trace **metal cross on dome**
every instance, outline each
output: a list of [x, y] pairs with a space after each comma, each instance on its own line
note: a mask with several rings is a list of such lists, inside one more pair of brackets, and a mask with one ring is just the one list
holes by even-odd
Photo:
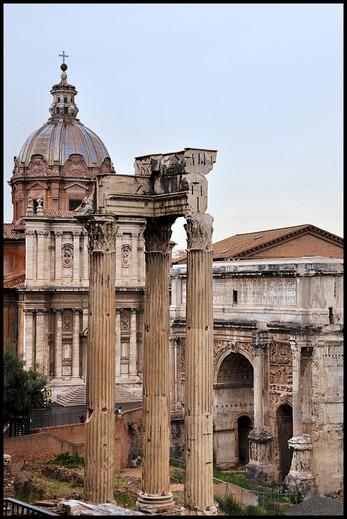
[[66, 55], [64, 50], [63, 49], [63, 54], [58, 56], [63, 58], [63, 63], [65, 63], [65, 58], [66, 58], [70, 56]]

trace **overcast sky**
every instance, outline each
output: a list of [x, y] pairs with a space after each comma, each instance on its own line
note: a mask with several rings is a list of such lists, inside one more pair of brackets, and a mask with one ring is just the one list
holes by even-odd
[[[239, 233], [310, 223], [342, 236], [342, 4], [337, 4], [257, 4], [251, 5], [219, 4], [5, 4], [5, 61], [4, 222], [12, 221], [12, 207], [8, 181], [12, 173], [13, 159], [30, 133], [47, 121], [51, 102], [50, 87], [59, 81], [62, 49], [68, 54], [68, 81], [78, 88], [77, 102], [81, 122], [98, 134], [106, 145], [118, 173], [133, 174], [134, 156], [180, 150], [186, 147], [218, 149], [216, 166], [209, 176], [209, 211], [214, 217], [214, 241]], [[185, 248], [185, 235], [180, 221], [175, 224], [173, 237], [181, 248]]]

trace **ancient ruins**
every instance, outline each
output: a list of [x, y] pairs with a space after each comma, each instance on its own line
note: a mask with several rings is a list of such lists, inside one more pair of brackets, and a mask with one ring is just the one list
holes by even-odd
[[89, 235], [90, 269], [87, 399], [88, 408], [85, 483], [85, 497], [88, 502], [101, 503], [112, 500], [112, 471], [114, 427], [114, 363], [116, 338], [114, 332], [114, 288], [117, 265], [115, 258], [115, 239], [117, 232], [117, 220], [121, 217], [146, 219], [145, 240], [146, 271], [145, 282], [143, 378], [144, 435], [143, 468], [143, 490], [138, 499], [139, 510], [160, 512], [170, 510], [173, 506], [169, 477], [170, 426], [169, 337], [170, 330], [169, 309], [170, 244], [171, 227], [177, 217], [184, 216], [187, 222], [187, 316], [185, 424], [186, 464], [185, 505], [187, 514], [197, 515], [215, 513], [213, 490], [213, 415], [212, 411], [213, 339], [212, 278], [212, 255], [211, 246], [213, 218], [207, 213], [207, 174], [212, 170], [217, 151], [187, 148], [181, 152], [140, 157], [135, 162], [135, 176], [103, 174], [97, 176], [94, 200], [88, 208], [82, 203], [80, 220], [85, 223]]

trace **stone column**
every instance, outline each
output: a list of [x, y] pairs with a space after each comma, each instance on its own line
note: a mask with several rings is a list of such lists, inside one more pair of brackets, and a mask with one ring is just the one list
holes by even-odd
[[62, 311], [57, 309], [55, 312], [55, 379], [61, 379], [62, 375]]
[[95, 215], [87, 218], [85, 224], [89, 233], [90, 269], [89, 304], [87, 383], [87, 405], [88, 411], [86, 425], [85, 481], [84, 488], [86, 501], [96, 504], [114, 502], [113, 489], [115, 432], [115, 322], [115, 272], [116, 268], [115, 253], [115, 236], [118, 228], [113, 217], [99, 216]]
[[148, 218], [145, 233], [145, 246], [146, 276], [144, 314], [143, 390], [143, 418], [144, 422], [143, 447], [142, 491], [139, 495], [137, 503], [140, 510], [153, 513], [160, 513], [171, 509], [174, 504], [170, 490], [169, 471], [170, 431], [169, 335], [169, 266], [170, 262], [169, 247], [173, 218]]
[[58, 285], [62, 283], [62, 240], [63, 232], [61, 231], [55, 231], [55, 281]]
[[189, 216], [185, 226], [187, 233], [187, 291], [186, 314], [186, 372], [185, 395], [185, 445], [186, 475], [184, 499], [186, 515], [209, 515], [217, 513], [214, 503], [213, 482], [213, 414], [212, 410], [213, 392], [213, 315], [212, 292], [212, 248], [211, 243], [213, 218], [208, 214], [197, 213], [193, 216]]
[[136, 318], [137, 316], [135, 308], [130, 308], [130, 343], [129, 366], [129, 375], [132, 377], [136, 377], [137, 375], [137, 323], [136, 325], [137, 320]]
[[73, 310], [73, 327], [72, 350], [72, 377], [76, 378], [80, 378], [80, 364], [79, 366], [80, 361], [79, 357], [80, 335], [80, 316], [79, 309], [75, 308]]
[[248, 480], [261, 484], [266, 484], [271, 482], [274, 476], [272, 463], [273, 457], [273, 435], [270, 428], [264, 424], [263, 403], [263, 386], [264, 382], [263, 361], [264, 353], [269, 343], [268, 333], [264, 331], [254, 331], [252, 339], [253, 346], [254, 388], [254, 426], [248, 437], [249, 445], [250, 460], [245, 469]]
[[121, 375], [121, 335], [120, 314], [120, 309], [116, 309], [115, 333], [116, 341], [115, 365], [116, 375], [116, 382], [119, 382]]
[[33, 332], [34, 334], [33, 325], [33, 309], [24, 309], [24, 353], [25, 367], [28, 371], [33, 365], [35, 360], [34, 358], [33, 345]]
[[73, 244], [74, 248], [73, 263], [73, 283], [77, 285], [79, 284], [80, 280], [80, 249], [79, 245], [80, 241], [80, 231], [74, 231], [73, 234]]
[[303, 433], [301, 399], [301, 346], [295, 337], [290, 337], [292, 356], [293, 404], [293, 436], [288, 442], [289, 448], [293, 450], [292, 460], [290, 470], [287, 476], [285, 477], [284, 482], [289, 491], [298, 491], [306, 497], [314, 494], [316, 490], [315, 479], [312, 473], [311, 462], [312, 445], [310, 435]]

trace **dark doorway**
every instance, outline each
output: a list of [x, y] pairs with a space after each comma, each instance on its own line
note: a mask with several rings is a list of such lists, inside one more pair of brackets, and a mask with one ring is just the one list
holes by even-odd
[[290, 405], [286, 404], [279, 406], [277, 413], [278, 443], [279, 447], [280, 471], [280, 477], [282, 482], [287, 475], [290, 469], [292, 457], [292, 452], [289, 448], [288, 444], [288, 440], [293, 436], [293, 428], [292, 409]]
[[241, 416], [238, 420], [238, 463], [245, 466], [249, 461], [249, 448], [248, 435], [252, 428], [252, 423], [251, 419], [247, 416]]

